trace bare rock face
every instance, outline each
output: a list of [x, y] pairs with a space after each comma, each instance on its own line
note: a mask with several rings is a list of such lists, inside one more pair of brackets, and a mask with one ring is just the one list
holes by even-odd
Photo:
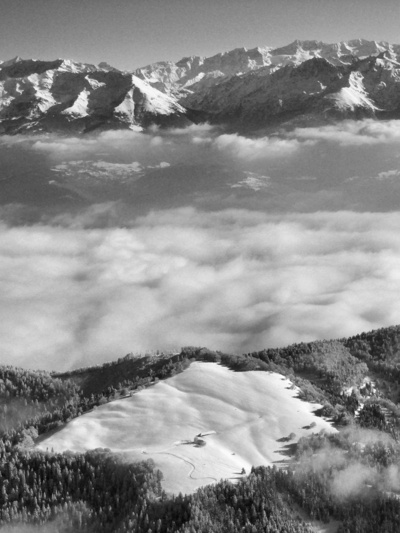
[[99, 67], [65, 60], [47, 61], [25, 60], [18, 58], [0, 64], [0, 128], [3, 133], [34, 131], [72, 130], [79, 132], [89, 131], [96, 128], [129, 128], [140, 129], [151, 124], [186, 124], [185, 110], [173, 97], [163, 94], [132, 74], [119, 71], [108, 66]]
[[98, 128], [121, 128], [142, 129], [154, 124], [162, 126], [181, 126], [196, 122], [208, 122], [224, 126], [233, 131], [251, 131], [283, 124], [294, 125], [369, 116], [379, 118], [400, 117], [400, 45], [364, 40], [354, 40], [332, 44], [315, 41], [296, 41], [282, 48], [259, 47], [249, 50], [241, 48], [207, 58], [197, 56], [184, 58], [177, 62], [160, 62], [129, 72], [122, 72], [105, 63], [98, 66], [59, 59], [54, 61], [23, 60], [18, 57], [0, 64], [0, 133], [10, 133], [32, 131], [67, 131], [86, 132]]

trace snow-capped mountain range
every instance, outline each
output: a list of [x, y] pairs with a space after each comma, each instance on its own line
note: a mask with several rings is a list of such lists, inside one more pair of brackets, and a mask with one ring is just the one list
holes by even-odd
[[59, 59], [54, 61], [24, 60], [17, 58], [0, 63], [0, 133], [72, 130], [83, 133], [98, 128], [125, 128], [142, 129], [152, 124], [163, 126], [179, 126], [206, 121], [225, 126], [231, 130], [253, 130], [279, 124], [311, 123], [353, 117], [374, 116], [378, 118], [393, 117], [400, 115], [400, 45], [364, 40], [353, 40], [334, 44], [327, 44], [316, 41], [295, 41], [287, 46], [274, 49], [267, 47], [251, 49], [240, 48], [208, 58], [195, 56], [184, 58], [177, 62], [160, 62], [140, 68], [132, 72], [123, 72], [104, 63], [97, 66]]
[[89, 131], [98, 127], [122, 127], [141, 128], [154, 123], [172, 125], [187, 122], [184, 109], [175, 98], [162, 93], [131, 73], [123, 72], [103, 64], [97, 66], [64, 60], [47, 61], [25, 60], [17, 58], [0, 64], [0, 131], [5, 132], [62, 130]]

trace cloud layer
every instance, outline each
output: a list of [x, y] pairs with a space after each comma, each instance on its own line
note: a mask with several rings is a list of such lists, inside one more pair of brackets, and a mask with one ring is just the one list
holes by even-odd
[[[110, 360], [131, 351], [178, 348], [184, 345], [200, 345], [238, 353], [318, 338], [340, 337], [398, 322], [400, 310], [400, 244], [397, 233], [400, 222], [400, 214], [357, 214], [349, 212], [275, 216], [243, 210], [230, 210], [211, 213], [185, 208], [151, 213], [132, 222], [132, 228], [84, 229], [88, 218], [96, 216], [96, 211], [73, 220], [58, 218], [58, 226], [3, 227], [0, 237], [0, 290], [2, 294], [0, 329], [3, 362], [37, 368], [60, 369]], [[101, 216], [113, 205], [97, 209]]]

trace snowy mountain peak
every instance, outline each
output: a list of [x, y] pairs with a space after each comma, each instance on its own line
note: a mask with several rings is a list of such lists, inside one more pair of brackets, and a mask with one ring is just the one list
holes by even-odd
[[110, 65], [106, 62], [100, 62], [97, 67], [103, 70], [110, 71], [114, 71], [119, 72], [119, 69], [116, 68]]
[[267, 46], [248, 49], [243, 47], [220, 53], [210, 57], [203, 57], [195, 56], [185, 57], [176, 63], [170, 62], [157, 63], [140, 68], [135, 71], [135, 75], [145, 80], [160, 91], [170, 94], [185, 96], [189, 93], [205, 91], [233, 76], [245, 74], [252, 71], [261, 70], [269, 75], [285, 66], [297, 66], [304, 62], [313, 58], [323, 58], [333, 65], [343, 65], [351, 63], [353, 57], [361, 59], [370, 56], [376, 56], [384, 52], [389, 53], [392, 60], [400, 60], [400, 45], [391, 45], [383, 40], [379, 42], [362, 39], [355, 39], [337, 43], [329, 44], [315, 40], [296, 40], [284, 47], [272, 48]]
[[79, 73], [95, 71], [97, 69], [94, 65], [77, 62], [71, 60], [65, 59], [60, 59], [61, 63], [58, 69], [67, 72]]
[[8, 60], [1, 62], [1, 66], [4, 67], [10, 66], [22, 61], [23, 61], [21, 57], [19, 56], [15, 56], [15, 57], [9, 60]]

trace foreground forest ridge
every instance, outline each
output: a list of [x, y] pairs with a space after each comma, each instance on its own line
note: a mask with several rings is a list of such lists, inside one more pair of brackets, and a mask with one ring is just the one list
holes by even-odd
[[[400, 476], [397, 465], [400, 458], [400, 413], [399, 409], [400, 325], [344, 339], [306, 343], [241, 355], [229, 355], [202, 348], [186, 347], [178, 354], [167, 354], [136, 356], [130, 354], [113, 362], [60, 374], [26, 370], [9, 366], [0, 367], [1, 420], [0, 503], [0, 524], [5, 531], [98, 532], [262, 532], [316, 532], [308, 521], [330, 522], [339, 533], [372, 532], [398, 532], [400, 528]], [[36, 442], [49, 432], [102, 404], [137, 393], [142, 389], [185, 370], [194, 361], [218, 363], [236, 372], [254, 371], [279, 373], [289, 378], [300, 390], [300, 398], [321, 404], [318, 414], [331, 419], [339, 433], [313, 433], [288, 446], [288, 465], [258, 466], [235, 484], [225, 481], [203, 487], [193, 495], [168, 494], [163, 490], [162, 475], [151, 460], [135, 463], [107, 449], [97, 449], [83, 453], [40, 451], [34, 448]]]

